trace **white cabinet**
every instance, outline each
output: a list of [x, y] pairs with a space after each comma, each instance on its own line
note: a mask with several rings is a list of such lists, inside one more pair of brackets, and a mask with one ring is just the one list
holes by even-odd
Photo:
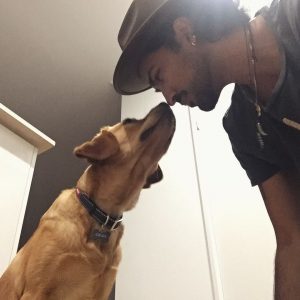
[[[265, 207], [257, 188], [252, 188], [245, 173], [234, 156], [227, 135], [222, 126], [222, 117], [230, 103], [231, 86], [223, 92], [216, 111], [208, 113], [178, 105], [173, 107], [177, 122], [177, 128], [168, 153], [162, 158], [161, 165], [164, 175], [163, 181], [142, 192], [137, 207], [131, 212], [124, 215], [125, 232], [122, 241], [123, 256], [116, 282], [116, 300], [163, 300], [167, 299], [178, 300], [186, 299], [195, 300], [273, 300], [273, 265], [275, 250], [275, 237]], [[161, 95], [150, 92], [122, 98], [122, 117], [142, 117], [154, 106], [164, 100]]]
[[18, 245], [29, 192], [34, 168], [37, 155], [48, 150], [54, 146], [54, 141], [49, 138], [0, 103], [0, 189], [1, 193], [0, 202], [0, 245], [0, 275], [1, 275], [17, 252]]

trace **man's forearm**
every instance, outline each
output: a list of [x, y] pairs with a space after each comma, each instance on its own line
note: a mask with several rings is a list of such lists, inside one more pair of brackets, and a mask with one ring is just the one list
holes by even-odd
[[294, 239], [288, 244], [282, 245], [278, 245], [277, 250], [275, 262], [275, 300], [300, 300], [300, 236], [299, 239]]

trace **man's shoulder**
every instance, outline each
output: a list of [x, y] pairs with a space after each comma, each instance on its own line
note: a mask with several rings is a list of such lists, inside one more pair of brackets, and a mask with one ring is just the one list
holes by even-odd
[[[294, 155], [299, 161], [299, 145], [300, 137], [299, 133], [273, 117], [270, 114], [263, 111], [259, 121], [263, 129], [268, 134], [265, 136], [261, 136], [263, 142], [258, 138], [257, 119], [257, 115], [254, 104], [251, 101], [251, 92], [245, 87], [236, 85], [232, 98], [232, 102], [230, 107], [225, 115], [223, 119], [223, 125], [230, 139], [234, 153], [242, 166], [246, 171], [253, 185], [258, 183], [280, 169], [287, 169], [292, 165], [292, 161], [290, 152], [294, 152], [298, 154]], [[288, 144], [289, 150], [286, 149]]]
[[256, 117], [256, 112], [252, 97], [251, 96], [251, 91], [245, 86], [235, 84], [234, 90], [232, 96], [232, 101], [230, 106], [223, 118], [223, 124], [224, 128], [229, 135], [237, 135], [242, 132], [248, 131], [252, 131], [253, 127], [249, 125], [253, 119], [254, 121]]

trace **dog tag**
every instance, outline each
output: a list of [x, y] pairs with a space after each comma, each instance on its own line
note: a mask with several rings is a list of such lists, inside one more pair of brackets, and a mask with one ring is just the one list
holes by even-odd
[[100, 240], [100, 241], [105, 243], [108, 242], [109, 238], [111, 233], [108, 231], [104, 231], [94, 230], [92, 233], [91, 238], [94, 240]]

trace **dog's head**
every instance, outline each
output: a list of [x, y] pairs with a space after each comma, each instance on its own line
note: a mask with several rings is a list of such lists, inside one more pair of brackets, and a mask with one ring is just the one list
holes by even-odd
[[119, 205], [125, 210], [131, 209], [135, 204], [142, 188], [148, 188], [152, 184], [158, 182], [162, 179], [163, 174], [158, 164], [159, 160], [167, 150], [172, 139], [175, 129], [175, 118], [171, 109], [167, 104], [161, 103], [150, 111], [144, 119], [127, 119], [111, 127], [105, 127], [90, 141], [88, 141], [74, 149], [75, 156], [86, 158], [91, 164], [91, 166], [81, 179], [80, 183], [85, 185], [83, 188], [90, 196], [95, 198], [99, 197], [103, 198], [107, 197]]

